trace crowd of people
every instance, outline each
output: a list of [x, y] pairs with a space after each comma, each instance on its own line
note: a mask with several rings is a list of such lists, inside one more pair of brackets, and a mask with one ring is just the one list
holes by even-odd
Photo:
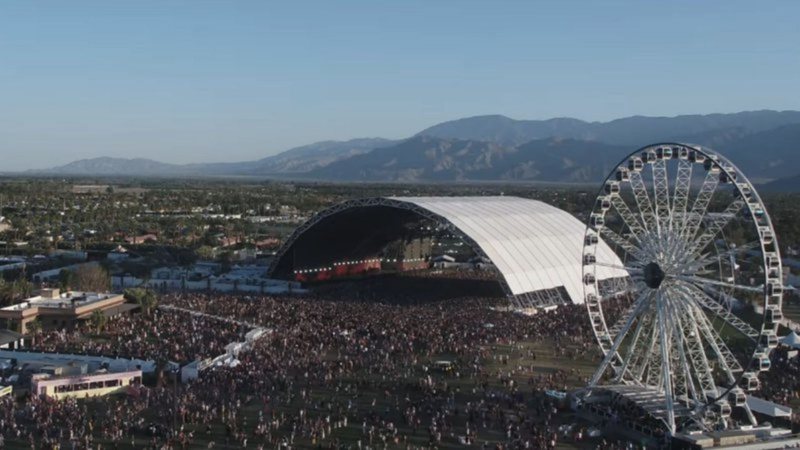
[[[770, 371], [760, 373], [761, 382], [756, 396], [783, 405], [796, 405], [800, 403], [800, 352], [785, 346], [779, 346], [770, 355], [771, 364]], [[800, 425], [800, 414], [793, 412], [791, 419], [793, 423]]]
[[[275, 448], [309, 447], [366, 449], [440, 447], [468, 445], [484, 448], [553, 448], [566, 442], [578, 445], [593, 438], [591, 445], [606, 449], [633, 448], [630, 444], [589, 437], [588, 424], [577, 419], [557, 393], [584, 386], [599, 357], [583, 305], [567, 305], [530, 316], [504, 311], [501, 298], [464, 298], [408, 304], [402, 295], [370, 289], [353, 301], [345, 288], [300, 297], [203, 293], [167, 294], [159, 299], [161, 307], [148, 316], [142, 313], [112, 319], [100, 333], [88, 324], [73, 331], [45, 332], [36, 337], [36, 349], [114, 355], [185, 362], [218, 354], [230, 342], [241, 341], [250, 324], [270, 330], [238, 357], [238, 364], [209, 367], [198, 379], [186, 384], [172, 383], [160, 376], [154, 385], [132, 387], [130, 395], [90, 400], [54, 400], [32, 396], [18, 402], [10, 397], [0, 398], [0, 434], [4, 440], [27, 443], [36, 448], [186, 448], [190, 447]], [[608, 309], [609, 317], [619, 316], [629, 302], [623, 298]], [[797, 388], [787, 385], [785, 390], [764, 391], [766, 396], [796, 395]], [[774, 361], [800, 371], [797, 358]], [[182, 313], [178, 308], [204, 314]]]
[[234, 319], [271, 329], [249, 351], [239, 354], [237, 365], [210, 367], [194, 383], [139, 386], [126, 396], [78, 401], [58, 401], [32, 396], [17, 405], [8, 397], [1, 400], [0, 431], [4, 438], [44, 447], [61, 444], [63, 448], [105, 445], [143, 447], [234, 446], [238, 448], [287, 448], [301, 446], [383, 448], [388, 446], [417, 447], [469, 444], [487, 447], [550, 448], [565, 440], [587, 439], [586, 428], [574, 427], [564, 433], [563, 401], [545, 395], [546, 390], [562, 391], [585, 383], [586, 373], [565, 365], [546, 361], [569, 359], [578, 362], [597, 358], [595, 347], [584, 345], [590, 337], [582, 306], [568, 306], [531, 316], [491, 309], [499, 299], [465, 298], [409, 305], [399, 301], [352, 300], [329, 296], [286, 297], [192, 293], [161, 296], [160, 304], [204, 313], [220, 319], [158, 308], [150, 318], [142, 314], [111, 319], [100, 334], [87, 325], [70, 332], [46, 332], [37, 337], [37, 348], [50, 351], [69, 351], [185, 361], [215, 353], [229, 342], [239, 340], [247, 328], [222, 319]]
[[225, 352], [225, 346], [232, 342], [241, 342], [248, 329], [240, 324], [228, 321], [221, 321], [211, 317], [196, 315], [188, 312], [162, 309], [156, 309], [150, 314], [139, 313], [115, 316], [100, 329], [89, 321], [85, 321], [74, 329], [53, 330], [41, 333], [34, 338], [28, 349], [38, 351], [127, 358], [163, 362], [170, 361], [182, 364], [219, 355]]
[[[274, 331], [240, 359], [242, 363], [235, 368], [219, 367], [202, 376], [179, 410], [180, 419], [200, 428], [215, 420], [222, 420], [235, 440], [254, 439], [266, 446], [296, 445], [298, 441], [339, 446], [344, 433], [335, 432], [349, 424], [352, 440], [366, 447], [379, 448], [389, 444], [439, 446], [445, 443], [504, 443], [521, 448], [548, 448], [560, 441], [557, 403], [546, 396], [544, 390], [563, 390], [586, 381], [576, 370], [536, 370], [537, 352], [522, 342], [545, 339], [552, 344], [550, 356], [586, 359], [584, 314], [582, 307], [570, 307], [532, 317], [490, 310], [485, 306], [489, 299], [462, 299], [426, 305], [404, 305], [311, 298], [291, 300], [271, 298], [205, 298], [195, 295], [181, 295], [164, 299], [167, 303], [234, 318], [250, 318]], [[242, 427], [241, 404], [259, 404], [259, 419], [250, 434]], [[499, 353], [496, 347], [501, 346], [507, 351]]]

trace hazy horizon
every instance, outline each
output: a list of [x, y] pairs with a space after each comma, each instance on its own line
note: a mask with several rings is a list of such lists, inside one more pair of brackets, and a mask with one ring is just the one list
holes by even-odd
[[666, 116], [764, 110], [799, 110], [800, 100], [788, 94], [800, 89], [800, 54], [795, 49], [800, 33], [794, 23], [800, 3], [776, 1], [767, 9], [758, 4], [736, 1], [648, 3], [627, 1], [605, 3], [531, 2], [408, 2], [389, 4], [362, 1], [318, 2], [279, 5], [262, 2], [141, 1], [128, 3], [78, 0], [70, 3], [9, 1], [0, 4], [0, 98], [0, 154], [4, 155], [0, 172], [46, 168], [90, 157], [139, 157], [174, 163], [254, 160], [312, 142], [367, 137], [404, 138], [436, 123], [470, 116], [500, 114], [519, 119], [576, 118], [589, 121], [605, 121], [633, 115]]

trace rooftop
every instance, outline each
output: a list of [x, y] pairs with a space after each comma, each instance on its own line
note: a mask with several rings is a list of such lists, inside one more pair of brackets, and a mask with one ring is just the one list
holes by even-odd
[[22, 334], [6, 329], [0, 329], [0, 345], [5, 345], [14, 342], [18, 341], [22, 338]]
[[64, 293], [59, 293], [55, 291], [53, 297], [45, 294], [35, 296], [27, 299], [23, 302], [0, 309], [4, 311], [20, 311], [32, 308], [51, 308], [55, 309], [62, 308], [75, 308], [84, 306], [115, 297], [119, 294], [107, 293], [99, 293], [72, 291]]

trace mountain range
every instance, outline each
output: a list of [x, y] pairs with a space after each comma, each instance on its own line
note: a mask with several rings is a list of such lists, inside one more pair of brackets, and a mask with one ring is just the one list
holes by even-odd
[[545, 120], [515, 120], [501, 115], [479, 116], [445, 122], [423, 130], [417, 135], [498, 142], [516, 145], [539, 139], [558, 137], [627, 145], [643, 145], [660, 140], [738, 129], [745, 133], [752, 133], [768, 130], [782, 125], [800, 123], [800, 111], [774, 111], [766, 110], [724, 114], [694, 115], [684, 115], [672, 117], [655, 117], [635, 116], [613, 120], [608, 122], [590, 122], [569, 118], [557, 118]]
[[142, 158], [124, 158], [102, 157], [78, 160], [64, 165], [44, 170], [29, 171], [28, 173], [58, 174], [67, 175], [131, 175], [140, 176], [145, 175], [162, 176], [185, 175], [253, 175], [300, 174], [325, 166], [335, 161], [368, 152], [372, 150], [393, 144], [397, 141], [379, 138], [363, 138], [346, 141], [325, 141], [295, 148], [254, 161], [219, 163], [170, 164]]
[[[245, 176], [342, 181], [486, 181], [495, 180], [595, 182], [603, 177], [626, 155], [637, 148], [654, 142], [677, 141], [705, 145], [720, 151], [745, 171], [752, 181], [768, 181], [800, 175], [800, 111], [778, 111], [764, 110], [728, 114], [686, 115], [671, 117], [653, 117], [635, 116], [604, 122], [590, 122], [569, 118], [557, 118], [545, 120], [517, 120], [499, 115], [477, 116], [440, 123], [402, 140], [367, 138], [344, 141], [326, 141], [295, 148], [255, 161], [215, 163], [170, 164], [139, 158], [129, 159], [104, 157], [82, 160], [35, 173], [68, 175]], [[787, 184], [776, 183], [783, 190]]]

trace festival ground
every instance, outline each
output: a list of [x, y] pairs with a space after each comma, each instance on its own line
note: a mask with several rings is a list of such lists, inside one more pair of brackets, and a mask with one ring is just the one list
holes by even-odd
[[[511, 345], [496, 345], [486, 348], [494, 356], [487, 366], [489, 372], [503, 373], [516, 366], [533, 367], [533, 372], [541, 376], [567, 370], [564, 387], [570, 389], [582, 387], [596, 366], [596, 360], [575, 361], [571, 358], [558, 355], [553, 351], [553, 343], [545, 340], [533, 341]], [[432, 447], [425, 425], [416, 429], [403, 423], [402, 417], [396, 413], [397, 395], [405, 394], [412, 397], [420, 394], [411, 386], [408, 390], [398, 389], [396, 394], [389, 395], [380, 389], [369, 389], [362, 392], [358, 400], [358, 409], [362, 411], [373, 411], [397, 424], [402, 433], [410, 436], [407, 440], [398, 444], [387, 442], [389, 448]], [[447, 371], [433, 368], [436, 361], [454, 359], [452, 355], [443, 354], [419, 363], [432, 368], [428, 371], [436, 383], [456, 391], [453, 408], [463, 410], [467, 402], [478, 402], [483, 396], [483, 388], [473, 393], [474, 381], [456, 375], [457, 368]], [[299, 448], [327, 447], [336, 442], [345, 447], [357, 448], [359, 439], [363, 447], [383, 448], [385, 443], [376, 438], [372, 443], [364, 435], [361, 423], [349, 422], [347, 426], [333, 431], [332, 435], [325, 443], [304, 439], [296, 439], [292, 447]], [[185, 426], [185, 431], [194, 433], [195, 439], [192, 447], [207, 448], [213, 441], [213, 448], [242, 448], [241, 443], [235, 442], [228, 437], [224, 425], [213, 425], [211, 434], [201, 427]], [[566, 404], [559, 408], [557, 402], [552, 402], [553, 407], [558, 409], [558, 413], [551, 418], [556, 424], [573, 425], [586, 429], [592, 425], [576, 419]], [[242, 407], [241, 425], [254, 424], [264, 405], [255, 399]], [[136, 436], [135, 442], [100, 440], [104, 448], [141, 448], [150, 444], [151, 440], [145, 436]], [[563, 449], [595, 448], [604, 438], [587, 438], [581, 441], [563, 440], [556, 446]], [[477, 446], [481, 446], [484, 442], [494, 449], [495, 443], [506, 441], [506, 436], [495, 429], [481, 433]], [[274, 408], [277, 413], [295, 414], [308, 403], [295, 398]], [[505, 392], [509, 386], [508, 379], [493, 376], [486, 378], [490, 391]], [[316, 403], [320, 405], [337, 397], [336, 389], [321, 389], [311, 394]], [[514, 375], [509, 378], [521, 386], [530, 407], [535, 403], [525, 375]], [[457, 439], [446, 435], [436, 448], [465, 448]], [[462, 430], [466, 423], [462, 413], [454, 420], [453, 427]], [[515, 415], [518, 408], [509, 407], [503, 412], [510, 416]], [[536, 358], [531, 357], [529, 352], [535, 352]], [[414, 384], [416, 380], [408, 379], [409, 384]], [[21, 443], [20, 448], [31, 448]], [[325, 407], [319, 407], [319, 411], [324, 412]], [[356, 377], [346, 381], [356, 381]], [[539, 393], [536, 398], [544, 398]]]
[[[404, 377], [388, 380], [386, 375], [366, 367], [307, 389], [288, 389], [271, 397], [268, 405], [256, 396], [242, 402], [235, 414], [221, 412], [226, 424], [219, 420], [211, 421], [210, 429], [200, 424], [185, 423], [181, 414], [171, 415], [186, 436], [192, 437], [186, 448], [274, 448], [263, 442], [265, 437], [241, 430], [252, 430], [262, 414], [272, 417], [297, 417], [304, 414], [323, 418], [331, 416], [330, 433], [313, 437], [301, 436], [300, 431], [292, 441], [290, 430], [280, 426], [286, 445], [297, 448], [326, 448], [351, 447], [392, 448], [425, 447], [452, 448], [463, 447], [467, 418], [467, 405], [477, 406], [482, 400], [491, 413], [477, 421], [474, 446], [494, 447], [509, 440], [509, 423], [535, 428], [545, 435], [563, 425], [577, 425], [557, 438], [557, 448], [595, 448], [603, 439], [589, 438], [586, 431], [590, 424], [577, 422], [567, 406], [559, 407], [559, 402], [543, 394], [546, 388], [561, 391], [583, 386], [597, 363], [597, 353], [592, 345], [576, 336], [564, 336], [570, 332], [554, 322], [551, 331], [555, 336], [531, 336], [527, 339], [483, 345], [475, 352], [483, 356], [472, 368], [464, 354], [440, 353], [427, 355], [421, 350]], [[163, 435], [156, 438], [146, 429], [114, 439], [104, 438], [101, 429], [92, 431], [95, 448], [143, 448], [164, 445]], [[145, 423], [155, 425], [156, 435], [161, 428], [173, 426], [168, 419], [173, 405], [165, 404], [166, 411], [153, 415], [151, 407], [142, 412]], [[109, 413], [107, 399], [82, 400], [90, 417], [101, 417]], [[429, 405], [432, 409], [417, 414], [424, 419], [414, 425], [403, 417], [410, 404]], [[430, 417], [439, 413], [433, 409], [447, 411], [446, 426], [438, 435], [430, 430]], [[482, 323], [486, 328], [507, 326], [499, 318], [508, 313], [491, 312], [486, 308], [487, 316], [497, 323]], [[32, 448], [29, 439], [6, 439], [7, 448]], [[345, 426], [336, 410], [349, 403], [348, 421]], [[430, 308], [429, 313], [445, 314], [429, 303], [411, 312], [417, 314]], [[330, 352], [324, 358], [330, 362], [343, 359], [341, 352]], [[165, 376], [162, 396], [174, 390], [171, 381]], [[307, 374], [297, 372], [290, 375], [299, 385]], [[358, 385], [358, 394], [342, 391]], [[577, 308], [573, 315], [579, 320], [583, 311]], [[193, 387], [178, 385], [180, 393]], [[451, 368], [444, 367], [443, 361], [453, 362]], [[358, 420], [362, 417], [372, 417], [370, 421]], [[397, 428], [397, 432], [388, 432], [387, 428]], [[479, 309], [465, 308], [475, 314]], [[575, 439], [581, 429], [581, 440]], [[377, 318], [375, 327], [382, 326]], [[173, 448], [184, 448], [179, 443]]]

